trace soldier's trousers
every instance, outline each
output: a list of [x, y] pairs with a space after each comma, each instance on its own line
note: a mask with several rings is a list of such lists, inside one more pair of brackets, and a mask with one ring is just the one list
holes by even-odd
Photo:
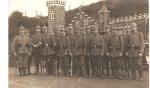
[[32, 56], [29, 56], [28, 61], [28, 74], [32, 73], [30, 71], [30, 69], [32, 62], [33, 59]]
[[111, 73], [110, 71], [111, 65], [110, 67], [111, 63], [110, 65], [110, 60], [109, 56], [106, 56], [105, 54], [104, 59], [104, 74], [108, 77], [109, 77]]
[[40, 73], [43, 74], [48, 74], [48, 65], [49, 59], [48, 55], [46, 56], [47, 55], [42, 55], [40, 61]]
[[104, 75], [104, 60], [102, 56], [92, 56], [91, 61], [92, 68], [92, 72], [94, 76], [98, 76], [103, 77]]
[[65, 61], [65, 56], [57, 56], [57, 63], [58, 61], [57, 66], [57, 70], [59, 71], [56, 71], [62, 75], [66, 74], [65, 73], [65, 63], [64, 65]]
[[64, 65], [65, 75], [69, 76], [70, 75], [71, 65], [71, 58], [73, 58], [69, 55], [67, 55], [64, 60]]
[[25, 54], [21, 54], [17, 55], [17, 57], [18, 61], [17, 59], [17, 65], [19, 72], [20, 75], [25, 75], [26, 73], [26, 71], [28, 63], [28, 59], [29, 55]]
[[76, 75], [81, 75], [86, 76], [85, 62], [85, 60], [84, 56], [80, 55], [81, 56], [74, 56], [73, 61], [73, 73]]
[[39, 65], [41, 57], [42, 56], [38, 53], [34, 53], [33, 55], [35, 66], [36, 69], [34, 70], [36, 71], [35, 74], [38, 75], [39, 75]]
[[142, 61], [142, 57], [128, 57], [130, 58], [129, 61], [130, 59], [129, 65], [130, 71], [131, 69], [132, 79], [136, 79], [136, 68], [138, 70], [139, 74], [139, 78], [143, 78], [143, 72]]
[[120, 57], [111, 57], [110, 59], [111, 63], [112, 75], [113, 77], [118, 78], [119, 74], [119, 70], [121, 67], [120, 61]]
[[55, 70], [55, 66], [54, 62], [55, 58], [54, 60], [54, 55], [49, 55], [48, 58], [48, 60], [46, 64], [48, 74], [55, 74], [53, 73]]

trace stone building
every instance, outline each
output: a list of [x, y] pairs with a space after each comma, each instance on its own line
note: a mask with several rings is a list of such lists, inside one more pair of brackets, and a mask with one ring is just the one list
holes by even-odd
[[65, 0], [49, 0], [47, 1], [48, 13], [48, 30], [53, 31], [57, 29], [57, 27], [61, 25], [61, 26], [65, 26], [65, 4], [66, 4]]

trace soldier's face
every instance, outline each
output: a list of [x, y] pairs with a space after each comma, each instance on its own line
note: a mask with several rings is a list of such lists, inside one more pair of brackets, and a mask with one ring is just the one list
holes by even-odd
[[41, 30], [42, 29], [38, 28], [37, 27], [36, 32], [41, 32]]
[[43, 33], [47, 33], [47, 29], [43, 29]]
[[25, 35], [25, 31], [21, 31], [19, 32], [21, 36], [24, 36]]

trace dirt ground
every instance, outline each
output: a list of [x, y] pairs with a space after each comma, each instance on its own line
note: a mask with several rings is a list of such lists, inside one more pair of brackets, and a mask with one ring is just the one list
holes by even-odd
[[141, 82], [137, 80], [124, 80], [112, 79], [108, 79], [92, 78], [75, 77], [65, 77], [57, 76], [59, 77], [53, 76], [37, 76], [33, 75], [27, 76], [17, 77], [15, 74], [15, 72], [14, 68], [9, 68], [9, 88], [148, 88], [149, 84], [148, 80], [149, 78], [148, 73], [146, 70], [144, 73], [144, 80], [145, 81]]

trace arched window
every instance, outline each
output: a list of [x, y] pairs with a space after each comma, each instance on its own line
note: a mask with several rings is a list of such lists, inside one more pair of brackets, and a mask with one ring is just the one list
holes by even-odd
[[103, 22], [103, 15], [100, 15], [100, 22]]
[[54, 13], [51, 13], [51, 19], [54, 19]]

